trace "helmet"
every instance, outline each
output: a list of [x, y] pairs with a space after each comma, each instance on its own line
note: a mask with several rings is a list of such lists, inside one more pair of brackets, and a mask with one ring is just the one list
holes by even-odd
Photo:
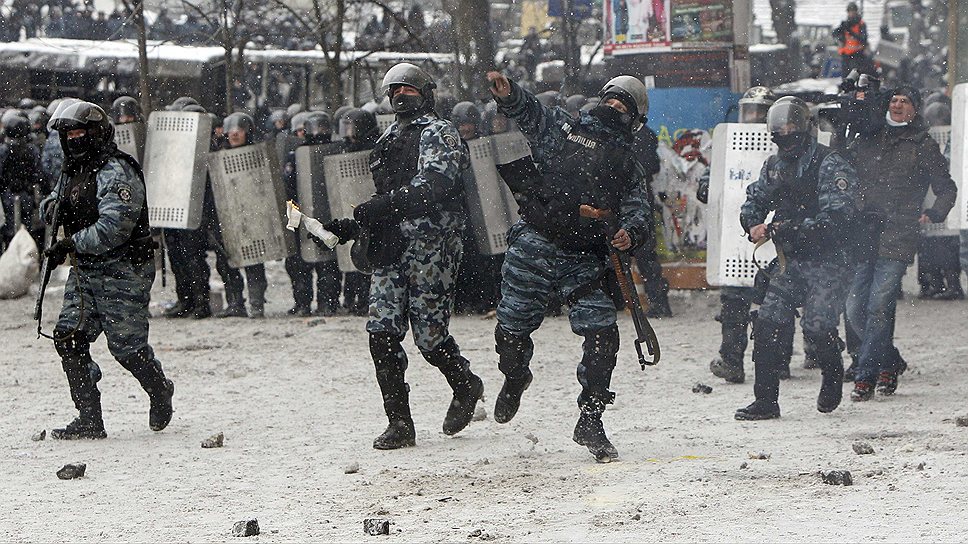
[[285, 111], [287, 118], [291, 120], [295, 115], [304, 111], [304, 106], [300, 103], [294, 103], [287, 107]]
[[191, 97], [183, 96], [176, 99], [165, 109], [171, 111], [183, 111], [184, 107], [190, 104], [199, 104], [197, 100]]
[[5, 125], [11, 120], [16, 117], [21, 117], [25, 118], [27, 116], [21, 110], [14, 108], [5, 110], [1, 116], [0, 114], [0, 125]]
[[111, 107], [111, 112], [112, 122], [116, 123], [120, 123], [120, 116], [129, 116], [133, 117], [137, 120], [141, 120], [143, 116], [141, 107], [137, 100], [129, 96], [121, 96], [114, 101]]
[[291, 117], [290, 122], [290, 129], [293, 134], [301, 129], [305, 130], [305, 123], [310, 112], [306, 112], [300, 111]]
[[646, 85], [635, 77], [627, 75], [621, 75], [613, 78], [607, 82], [599, 92], [599, 96], [603, 99], [610, 95], [614, 95], [621, 100], [627, 107], [632, 106], [629, 112], [633, 118], [631, 129], [633, 133], [637, 132], [646, 121], [649, 109], [649, 102]]
[[783, 136], [796, 133], [808, 133], [812, 128], [812, 119], [809, 107], [802, 99], [796, 97], [788, 96], [779, 99], [768, 109], [767, 121], [768, 129], [771, 133]]
[[922, 116], [928, 124], [931, 127], [950, 125], [951, 121], [951, 109], [949, 105], [940, 101], [936, 101], [923, 108]]
[[45, 109], [43, 111], [33, 110], [27, 115], [32, 128], [36, 128], [37, 132], [46, 131], [46, 126], [50, 118]]
[[739, 101], [739, 120], [743, 123], [760, 123], [765, 122], [767, 112], [776, 100], [776, 97], [770, 89], [764, 86], [754, 86], [747, 90]]
[[223, 123], [223, 127], [226, 133], [235, 130], [243, 130], [247, 135], [251, 136], [254, 125], [253, 119], [249, 114], [242, 112], [236, 112], [225, 117]]
[[561, 105], [561, 96], [557, 91], [549, 90], [550, 91], [545, 91], [536, 95], [537, 100], [545, 107], [555, 107]]
[[[389, 69], [383, 79], [381, 86], [382, 93], [391, 99], [391, 105], [395, 113], [412, 115], [426, 111], [434, 107], [435, 98], [433, 90], [436, 88], [436, 84], [430, 76], [420, 68], [410, 63], [398, 63]], [[419, 103], [400, 98], [394, 101], [392, 96], [393, 90], [401, 86], [407, 86], [415, 88], [419, 93], [421, 99]]]
[[50, 112], [50, 119], [47, 126], [48, 131], [56, 130], [53, 125], [53, 120], [70, 105], [81, 101], [76, 98], [66, 98], [58, 101], [57, 105]]
[[22, 98], [18, 103], [17, 108], [23, 110], [30, 110], [37, 105], [37, 102], [31, 98], [27, 97], [28, 98]]
[[354, 109], [353, 106], [343, 105], [336, 109], [333, 115], [333, 122], [338, 126], [340, 121], [345, 114], [350, 111]]
[[332, 120], [328, 113], [317, 111], [307, 113], [304, 123], [304, 127], [307, 137], [312, 136], [318, 137], [321, 136], [330, 136], [332, 133]]
[[358, 140], [364, 140], [368, 138], [376, 139], [378, 128], [377, 120], [374, 114], [361, 109], [351, 109], [342, 116], [339, 122], [339, 136], [342, 138], [354, 138]]
[[206, 113], [208, 113], [204, 107], [199, 104], [189, 104], [182, 108], [182, 112]]
[[574, 115], [578, 113], [581, 107], [585, 104], [586, 100], [585, 96], [580, 94], [576, 94], [568, 97], [565, 101], [565, 109], [570, 113]]
[[3, 123], [3, 132], [8, 138], [15, 139], [21, 139], [26, 138], [30, 135], [32, 128], [30, 121], [26, 117], [14, 116]]
[[284, 127], [288, 122], [288, 117], [285, 109], [273, 109], [270, 114], [268, 120], [270, 129], [274, 129], [277, 122], [282, 122]]
[[49, 115], [52, 115], [56, 110], [58, 105], [61, 103], [63, 99], [58, 98], [53, 100], [52, 100], [47, 107], [46, 110]]
[[481, 124], [481, 113], [477, 106], [468, 101], [457, 103], [451, 112], [450, 119], [455, 125], [470, 124], [477, 126]]
[[[100, 150], [113, 144], [114, 129], [106, 113], [100, 107], [93, 103], [77, 100], [70, 102], [65, 100], [60, 105], [48, 124], [48, 129], [58, 131], [65, 154], [74, 160], [82, 160], [92, 157]], [[68, 132], [81, 129], [87, 131], [82, 137], [68, 138]]]
[[379, 104], [372, 100], [360, 107], [365, 111], [376, 114], [380, 108]]

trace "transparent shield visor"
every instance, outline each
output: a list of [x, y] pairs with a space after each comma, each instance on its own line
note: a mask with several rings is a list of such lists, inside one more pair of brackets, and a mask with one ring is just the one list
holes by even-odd
[[809, 131], [811, 124], [810, 114], [809, 110], [800, 104], [792, 103], [783, 103], [781, 104], [776, 104], [770, 108], [767, 117], [767, 123], [769, 132], [783, 136], [795, 133], [804, 133]]

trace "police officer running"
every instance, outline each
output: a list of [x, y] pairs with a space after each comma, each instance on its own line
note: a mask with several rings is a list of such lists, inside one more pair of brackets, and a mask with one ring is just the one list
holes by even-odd
[[[469, 165], [469, 153], [453, 124], [438, 117], [434, 110], [436, 84], [422, 69], [409, 63], [400, 63], [388, 70], [381, 84], [397, 117], [376, 144], [369, 158], [377, 194], [355, 208], [354, 216], [361, 230], [371, 239], [365, 255], [373, 270], [368, 324], [369, 342], [389, 426], [373, 443], [375, 449], [394, 449], [415, 445], [415, 432], [409, 405], [409, 388], [404, 379], [408, 360], [401, 344], [409, 325], [414, 328], [414, 341], [425, 359], [442, 372], [453, 391], [453, 398], [443, 423], [443, 432], [452, 436], [466, 427], [483, 392], [483, 381], [473, 373], [448, 329], [453, 306], [453, 290], [462, 254], [461, 234], [464, 215], [462, 171]], [[353, 227], [346, 219], [331, 222], [326, 227], [344, 241], [354, 236]]]
[[[581, 413], [574, 431], [573, 441], [588, 448], [598, 461], [607, 462], [619, 456], [605, 433], [601, 418], [606, 406], [615, 400], [609, 388], [619, 346], [616, 305], [601, 286], [606, 273], [607, 244], [629, 253], [649, 239], [646, 216], [650, 212], [643, 188], [643, 170], [634, 157], [631, 145], [634, 133], [641, 128], [649, 108], [645, 84], [630, 75], [613, 78], [600, 90], [600, 104], [576, 120], [562, 108], [542, 105], [537, 98], [498, 72], [487, 73], [500, 111], [515, 121], [528, 139], [541, 176], [519, 201], [521, 220], [511, 228], [502, 273], [502, 298], [497, 308], [496, 349], [505, 381], [495, 404], [494, 417], [498, 423], [508, 423], [517, 413], [522, 395], [533, 379], [529, 366], [534, 351], [530, 335], [541, 325], [549, 298], [556, 293], [570, 305], [569, 318], [573, 332], [584, 337], [583, 356], [576, 371], [582, 388], [578, 401]], [[608, 241], [601, 221], [579, 216], [582, 205], [617, 213], [621, 227]]]
[[[779, 272], [773, 275], [753, 325], [755, 378], [753, 403], [735, 412], [737, 420], [761, 420], [781, 417], [778, 402], [780, 371], [790, 360], [795, 319], [798, 307], [802, 307], [801, 327], [806, 341], [813, 345], [816, 361], [822, 372], [822, 385], [817, 401], [817, 410], [827, 414], [838, 407], [842, 398], [843, 365], [838, 327], [851, 272], [848, 262], [849, 233], [855, 213], [853, 190], [858, 180], [854, 169], [841, 155], [816, 141], [816, 131], [808, 106], [799, 98], [785, 97], [774, 102], [767, 115], [767, 126], [779, 150], [765, 162], [758, 179], [747, 188], [747, 198], [741, 209], [740, 222], [753, 243], [774, 241], [780, 261]], [[775, 214], [770, 225], [764, 222], [772, 210]]]
[[149, 427], [156, 432], [165, 429], [172, 416], [173, 383], [165, 375], [148, 342], [148, 306], [155, 270], [153, 255], [154, 244], [149, 229], [144, 180], [139, 165], [130, 157], [118, 151], [113, 141], [113, 128], [105, 112], [93, 103], [78, 101], [61, 110], [51, 119], [49, 128], [56, 130], [65, 151], [64, 175], [53, 192], [42, 204], [45, 219], [49, 224], [56, 199], [61, 198], [59, 216], [67, 237], [56, 242], [44, 252], [53, 267], [70, 257], [72, 266], [66, 288], [63, 307], [53, 335], [79, 416], [64, 428], [52, 430], [51, 436], [56, 439], [106, 438], [97, 382], [102, 375], [90, 354], [90, 344], [104, 331], [110, 352], [140, 383], [150, 398]]

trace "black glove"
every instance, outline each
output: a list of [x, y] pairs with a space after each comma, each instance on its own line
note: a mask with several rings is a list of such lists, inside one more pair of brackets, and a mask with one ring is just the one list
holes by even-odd
[[798, 235], [798, 226], [788, 221], [782, 221], [778, 222], [773, 222], [768, 225], [767, 231], [768, 237], [776, 243], [781, 244], [790, 244], [794, 242]]
[[386, 218], [392, 212], [392, 208], [390, 198], [390, 194], [379, 194], [373, 196], [371, 199], [357, 206], [354, 210], [354, 217], [360, 224], [368, 227], [382, 218]]
[[68, 255], [75, 250], [75, 245], [72, 238], [68, 237], [60, 240], [44, 251], [44, 255], [50, 260], [49, 264], [52, 269], [64, 263]]
[[[335, 219], [324, 225], [324, 228], [336, 235], [339, 239], [339, 244], [344, 244], [351, 240], [356, 239], [360, 231], [360, 225], [355, 219]], [[308, 235], [316, 244], [324, 245], [323, 241], [310, 234]]]
[[932, 208], [930, 209], [923, 210], [923, 214], [927, 216], [932, 223], [940, 223], [945, 221], [945, 217], [940, 214], [937, 210]]

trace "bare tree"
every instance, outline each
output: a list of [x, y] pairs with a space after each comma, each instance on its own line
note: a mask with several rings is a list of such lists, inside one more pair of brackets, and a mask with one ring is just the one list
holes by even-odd
[[484, 73], [495, 68], [495, 46], [491, 30], [490, 7], [488, 0], [455, 0], [457, 1], [444, 3], [451, 15], [454, 38], [454, 52], [456, 56], [461, 92], [465, 99], [484, 93], [486, 84]]
[[131, 0], [123, 0], [123, 5], [126, 11], [132, 14], [133, 22], [137, 32], [139, 59], [139, 99], [145, 118], [149, 115], [153, 108], [152, 100], [150, 90], [150, 77], [146, 43], [147, 39], [147, 31], [144, 17], [143, 0], [141, 0], [133, 4]]

